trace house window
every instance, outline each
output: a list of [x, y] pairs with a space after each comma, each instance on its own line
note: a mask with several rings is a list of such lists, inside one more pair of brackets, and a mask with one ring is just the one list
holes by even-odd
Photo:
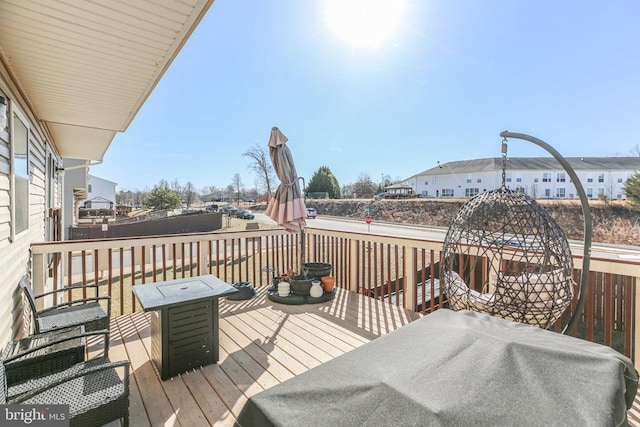
[[426, 181], [425, 180], [424, 185], [428, 185], [428, 181]]
[[597, 193], [598, 191], [598, 196], [604, 195], [605, 193], [605, 189], [603, 188], [598, 188]]
[[565, 188], [557, 188], [556, 191], [556, 198], [565, 198]]
[[589, 183], [593, 182], [593, 176], [592, 174], [588, 174], [587, 177], [587, 182]]
[[472, 181], [472, 177], [471, 175], [467, 175], [466, 179], [466, 183], [471, 183]]
[[477, 183], [481, 183], [482, 181], [481, 177], [480, 179], [479, 177], [477, 180]]
[[556, 178], [556, 182], [566, 182], [566, 174], [563, 172], [558, 172]]
[[29, 165], [28, 148], [29, 130], [26, 124], [28, 122], [15, 112], [13, 113], [13, 123], [11, 135], [11, 145], [13, 184], [13, 236], [14, 236], [28, 229], [29, 225]]
[[545, 193], [545, 198], [550, 198], [551, 196], [551, 190], [549, 189], [545, 189], [544, 195]]
[[539, 182], [539, 178], [535, 177], [533, 181], [535, 182], [533, 183], [538, 183]]
[[522, 176], [519, 174], [517, 174], [516, 177], [516, 181], [517, 183], [521, 183], [522, 181]]
[[622, 178], [618, 178], [617, 181], [618, 183], [622, 183], [623, 181], [623, 179]]
[[442, 189], [442, 197], [454, 197], [454, 190], [452, 189]]
[[604, 183], [604, 173], [600, 173], [599, 175], [598, 173], [598, 182], [600, 183]]
[[593, 188], [587, 188], [586, 190], [586, 194], [587, 198], [593, 198]]
[[432, 178], [432, 183], [434, 186], [437, 182], [437, 178], [438, 177], [434, 176]]
[[92, 185], [90, 184], [88, 184], [88, 193], [91, 193], [92, 191]]
[[542, 182], [551, 182], [551, 174], [547, 172], [546, 171], [543, 175]]
[[505, 181], [508, 182], [512, 182], [512, 174], [509, 172], [508, 171], [505, 175]]
[[465, 188], [465, 197], [471, 197], [475, 196], [479, 194], [479, 189], [477, 188]]

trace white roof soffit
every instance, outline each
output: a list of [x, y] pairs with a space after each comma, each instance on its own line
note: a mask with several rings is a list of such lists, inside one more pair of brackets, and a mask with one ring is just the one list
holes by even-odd
[[170, 64], [209, 8], [214, 0], [114, 0], [97, 2], [88, 0], [1, 0], [0, 5], [0, 56], [39, 120], [46, 124], [62, 157], [90, 160], [101, 160], [117, 132], [125, 131]]

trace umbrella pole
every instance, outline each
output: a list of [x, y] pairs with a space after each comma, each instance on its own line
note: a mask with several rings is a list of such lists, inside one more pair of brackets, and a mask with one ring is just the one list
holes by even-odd
[[305, 233], [303, 228], [300, 232], [300, 244], [301, 248], [300, 255], [300, 263], [299, 270], [302, 271], [302, 266], [304, 265], [305, 259]]
[[[300, 232], [300, 245], [301, 249], [300, 254], [300, 261], [299, 270], [302, 271], [302, 268], [305, 261], [305, 257], [306, 243], [304, 228], [302, 228]], [[304, 178], [299, 176], [296, 180], [302, 180], [302, 186], [303, 200], [306, 207], [306, 184]]]

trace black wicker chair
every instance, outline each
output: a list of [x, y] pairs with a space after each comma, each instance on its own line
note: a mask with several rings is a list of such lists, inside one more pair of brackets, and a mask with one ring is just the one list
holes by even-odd
[[[24, 276], [21, 282], [23, 293], [30, 309], [34, 325], [34, 333], [41, 333], [75, 326], [84, 325], [86, 331], [109, 329], [111, 306], [111, 298], [108, 296], [98, 297], [98, 285], [74, 286], [56, 290], [39, 295], [34, 295], [27, 276]], [[49, 296], [56, 298], [60, 293], [79, 290], [89, 290], [94, 288], [95, 296], [63, 302], [39, 311], [36, 307], [36, 300]], [[106, 311], [100, 301], [106, 301]]]
[[[104, 350], [103, 355], [84, 362], [75, 364], [63, 370], [31, 378], [22, 378], [22, 382], [10, 385], [7, 384], [6, 365], [14, 359], [24, 357], [33, 352], [40, 351], [43, 346], [36, 347], [10, 358], [0, 359], [0, 404], [32, 404], [36, 405], [61, 404], [68, 404], [70, 413], [70, 426], [103, 425], [116, 420], [122, 420], [123, 426], [128, 426], [129, 416], [129, 361], [111, 362], [108, 358], [108, 331], [97, 331], [81, 335], [86, 336], [100, 334], [104, 335]], [[53, 345], [63, 340], [47, 344]]]
[[[95, 359], [108, 359], [109, 343], [109, 331], [104, 330], [84, 332], [81, 327], [77, 330], [71, 329], [65, 330], [63, 334], [58, 331], [52, 333], [38, 334], [28, 337], [36, 339], [36, 344], [23, 349], [18, 341], [12, 341], [5, 348], [0, 358], [4, 363], [7, 387], [12, 390], [10, 394], [12, 396], [26, 392], [31, 388], [27, 385], [17, 386], [30, 380], [65, 370], [86, 360], [88, 343], [87, 338], [92, 337], [94, 345], [102, 344], [102, 350], [101, 355], [96, 354]], [[65, 351], [65, 345], [75, 346], [82, 343], [82, 355], [77, 355], [74, 347], [72, 351]], [[52, 340], [51, 334], [57, 334]]]

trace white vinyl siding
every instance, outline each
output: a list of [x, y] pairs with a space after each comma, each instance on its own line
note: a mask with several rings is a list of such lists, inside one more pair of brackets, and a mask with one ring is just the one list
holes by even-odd
[[[13, 238], [13, 197], [14, 193], [12, 163], [13, 122], [5, 129], [0, 129], [0, 257], [3, 261], [0, 271], [0, 316], [4, 320], [0, 325], [0, 348], [3, 348], [8, 341], [24, 334], [23, 325], [22, 295], [19, 286], [20, 278], [29, 272], [30, 260], [30, 247], [32, 243], [46, 241], [45, 218], [47, 198], [46, 173], [46, 145], [42, 130], [27, 109], [18, 107], [13, 92], [8, 89], [5, 82], [0, 78], [0, 96], [6, 97], [9, 108], [9, 121], [14, 122], [16, 112], [22, 124], [28, 129], [27, 136], [26, 155], [24, 146], [19, 147], [15, 173], [26, 185], [26, 194], [20, 193], [28, 202], [26, 210], [28, 213], [17, 230], [23, 230]], [[57, 181], [53, 186], [56, 195], [52, 198], [54, 204], [60, 207], [61, 195], [61, 187]], [[57, 163], [61, 160], [51, 145], [49, 150]]]

